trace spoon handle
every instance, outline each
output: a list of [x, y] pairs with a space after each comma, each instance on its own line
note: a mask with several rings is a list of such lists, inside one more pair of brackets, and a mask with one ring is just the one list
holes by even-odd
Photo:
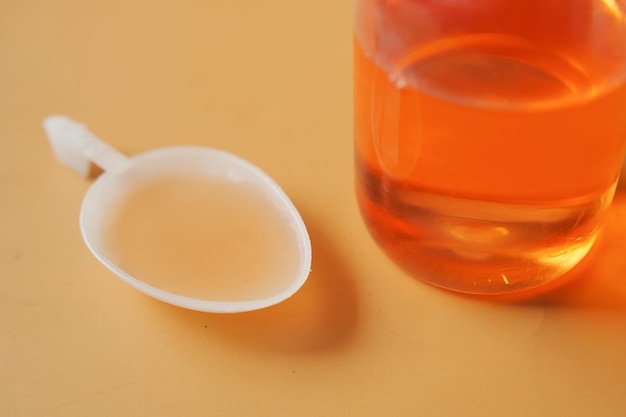
[[54, 115], [44, 118], [43, 126], [54, 154], [59, 161], [84, 177], [89, 176], [92, 163], [107, 171], [121, 170], [128, 165], [128, 157], [118, 151], [92, 134], [85, 126], [61, 115]]

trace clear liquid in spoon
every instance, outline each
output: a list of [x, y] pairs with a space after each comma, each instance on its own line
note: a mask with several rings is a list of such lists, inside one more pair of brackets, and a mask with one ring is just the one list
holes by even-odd
[[298, 242], [288, 223], [268, 196], [252, 184], [244, 181], [238, 182], [198, 175], [182, 174], [150, 180], [129, 193], [113, 209], [105, 222], [104, 251], [112, 262], [132, 276], [150, 285], [176, 295], [218, 301], [239, 301], [256, 300], [273, 296], [290, 286], [299, 269]]

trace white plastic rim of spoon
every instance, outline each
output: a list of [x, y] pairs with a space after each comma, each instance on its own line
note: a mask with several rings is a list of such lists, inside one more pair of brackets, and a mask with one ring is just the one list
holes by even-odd
[[[141, 292], [166, 303], [193, 310], [218, 313], [232, 313], [256, 310], [280, 303], [293, 295], [305, 282], [309, 274], [311, 265], [311, 245], [308, 233], [300, 214], [282, 189], [264, 172], [250, 163], [230, 153], [206, 147], [196, 146], [177, 146], [155, 149], [131, 157], [127, 157], [96, 137], [81, 124], [61, 115], [53, 115], [44, 119], [43, 126], [54, 154], [59, 161], [84, 177], [88, 177], [93, 163], [104, 171], [89, 188], [82, 203], [79, 222], [82, 236], [91, 253], [105, 266], [120, 278]], [[210, 299], [206, 296], [198, 297], [173, 293], [156, 285], [149, 284], [120, 267], [107, 252], [103, 236], [107, 217], [118, 202], [147, 181], [178, 175], [198, 175], [234, 184], [244, 182], [265, 195], [293, 236], [291, 240], [296, 247], [293, 252], [298, 257], [295, 271], [276, 292], [259, 299]], [[220, 255], [207, 253], [207, 257]]]

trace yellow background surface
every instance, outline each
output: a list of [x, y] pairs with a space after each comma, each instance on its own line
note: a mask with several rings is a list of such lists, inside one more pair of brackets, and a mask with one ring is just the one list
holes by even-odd
[[[578, 279], [561, 289], [530, 301], [508, 304], [459, 296], [429, 287], [399, 271], [373, 243], [360, 219], [353, 194], [351, 88], [351, 1], [156, 0], [54, 1], [20, 0], [0, 2], [0, 415], [5, 416], [442, 416], [626, 416], [626, 191], [619, 191], [602, 235], [591, 256], [573, 273]], [[132, 289], [98, 263], [83, 244], [78, 227], [79, 204], [90, 183], [54, 161], [40, 125], [44, 116], [60, 112], [86, 123], [92, 131], [128, 155], [171, 144], [204, 144], [236, 153], [262, 168], [284, 188], [301, 212], [313, 241], [313, 265], [309, 280], [295, 296], [280, 305], [251, 313], [219, 315], [188, 311], [158, 302]]]

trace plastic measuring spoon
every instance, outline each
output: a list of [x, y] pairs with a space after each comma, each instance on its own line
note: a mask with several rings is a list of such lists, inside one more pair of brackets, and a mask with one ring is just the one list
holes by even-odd
[[[308, 234], [300, 215], [288, 197], [270, 177], [258, 168], [241, 158], [219, 150], [197, 146], [178, 146], [155, 149], [129, 158], [97, 138], [82, 125], [64, 116], [54, 116], [44, 119], [43, 125], [54, 153], [58, 160], [84, 177], [88, 177], [92, 163], [105, 170], [93, 183], [84, 197], [80, 214], [80, 227], [83, 238], [88, 248], [97, 259], [120, 278], [143, 293], [167, 303], [190, 309], [209, 312], [229, 313], [255, 310], [279, 303], [294, 294], [305, 282], [310, 271], [311, 259], [311, 246]], [[152, 181], [182, 175], [191, 175], [218, 181], [224, 187], [244, 184], [263, 194], [270, 202], [269, 206], [284, 224], [293, 247], [289, 248], [290, 258], [284, 260], [295, 264], [281, 286], [259, 299], [234, 295], [213, 299], [208, 295], [197, 296], [168, 291], [167, 285], [149, 283], [151, 277], [135, 276], [123, 268], [107, 248], [106, 233], [111, 215], [123, 200]], [[220, 253], [205, 253], [207, 259], [221, 257]], [[159, 262], [158, 255], [154, 255], [154, 262]], [[259, 277], [269, 282], [271, 277]]]

